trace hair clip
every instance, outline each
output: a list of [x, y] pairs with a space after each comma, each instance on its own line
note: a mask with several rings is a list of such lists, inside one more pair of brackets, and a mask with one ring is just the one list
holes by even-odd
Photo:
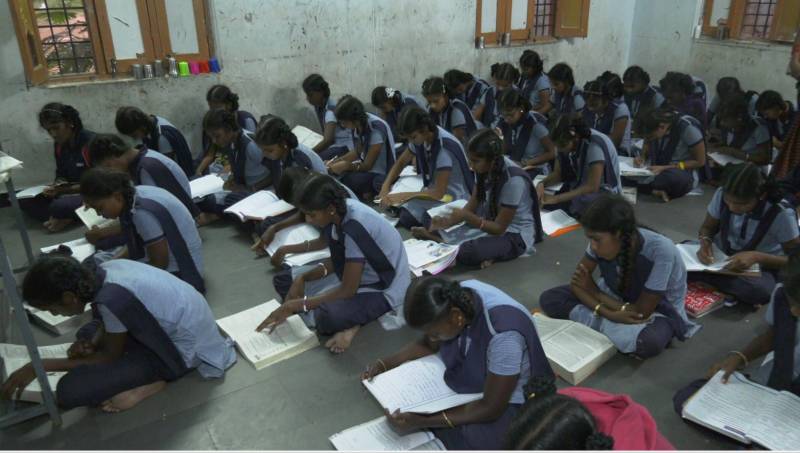
[[385, 93], [388, 99], [389, 98], [393, 98], [397, 91], [396, 89], [388, 87], [385, 88]]

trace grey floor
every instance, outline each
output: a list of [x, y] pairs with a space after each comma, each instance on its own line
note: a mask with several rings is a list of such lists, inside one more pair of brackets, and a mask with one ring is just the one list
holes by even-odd
[[[387, 333], [374, 323], [361, 330], [352, 348], [339, 357], [320, 347], [257, 372], [242, 358], [222, 380], [204, 381], [195, 372], [168, 386], [166, 390], [127, 412], [111, 415], [87, 407], [63, 413], [64, 426], [54, 428], [45, 416], [0, 431], [0, 448], [9, 449], [331, 449], [327, 436], [381, 415], [381, 409], [360, 384], [358, 377], [368, 362], [393, 352], [419, 334], [407, 328]], [[705, 373], [708, 367], [727, 351], [743, 346], [763, 326], [762, 313], [750, 313], [735, 307], [717, 311], [702, 319], [703, 329], [686, 343], [676, 342], [660, 356], [644, 362], [619, 354], [581, 385], [628, 395], [651, 410], [663, 434], [679, 449], [736, 449], [738, 444], [684, 423], [672, 410], [671, 397], [675, 390]], [[235, 225], [222, 223], [201, 229], [205, 250], [209, 305], [219, 319], [275, 297], [271, 281], [273, 272], [266, 260], [255, 260], [249, 249], [249, 239]], [[498, 286], [529, 307], [536, 308], [541, 291], [567, 282], [587, 243], [581, 230], [541, 243], [535, 256], [497, 265], [485, 270], [454, 268], [446, 274], [457, 279], [476, 278]], [[666, 204], [641, 195], [636, 209], [640, 222], [678, 241], [694, 238], [712, 191], [707, 188], [704, 196], [689, 197]], [[12, 258], [19, 263], [24, 255], [15, 232], [11, 209], [0, 209], [0, 234], [12, 250]], [[30, 222], [33, 245], [37, 248], [79, 237], [83, 230], [77, 227], [57, 235], [47, 235]], [[69, 336], [54, 337], [35, 328], [41, 345], [71, 341]]]

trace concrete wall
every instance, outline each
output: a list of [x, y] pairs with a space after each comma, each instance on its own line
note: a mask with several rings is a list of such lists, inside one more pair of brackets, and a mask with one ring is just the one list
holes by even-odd
[[[20, 183], [44, 182], [52, 178], [53, 167], [49, 137], [37, 126], [36, 113], [45, 102], [58, 101], [74, 105], [81, 113], [87, 127], [97, 131], [113, 131], [113, 116], [118, 105], [135, 105], [168, 118], [181, 128], [195, 147], [200, 139], [200, 121], [205, 108], [204, 93], [209, 86], [219, 82], [228, 84], [240, 94], [242, 107], [256, 114], [276, 113], [291, 121], [313, 126], [316, 122], [304, 99], [300, 83], [307, 74], [319, 71], [330, 81], [334, 98], [349, 92], [367, 101], [373, 86], [384, 84], [417, 93], [422, 81], [431, 74], [440, 74], [453, 66], [487, 76], [490, 64], [499, 61], [517, 61], [523, 47], [478, 50], [473, 47], [475, 22], [476, 0], [429, 1], [425, 0], [306, 0], [302, 1], [210, 0], [217, 51], [224, 67], [223, 74], [202, 76], [189, 79], [90, 84], [74, 87], [26, 89], [19, 52], [7, 2], [0, 1], [0, 115], [0, 141], [6, 150], [26, 162], [26, 170], [16, 177]], [[627, 66], [635, 0], [594, 0], [591, 7], [589, 39], [573, 39], [533, 46], [544, 56], [546, 67], [563, 60], [575, 67], [577, 80], [583, 81], [596, 76], [606, 69], [621, 71]]]

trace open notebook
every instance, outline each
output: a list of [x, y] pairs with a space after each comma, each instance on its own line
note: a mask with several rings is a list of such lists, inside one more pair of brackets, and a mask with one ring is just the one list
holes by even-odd
[[[298, 224], [283, 229], [276, 233], [274, 239], [265, 249], [269, 255], [273, 255], [281, 246], [299, 244], [319, 238], [320, 234], [319, 230], [311, 225], [307, 224]], [[301, 266], [316, 261], [322, 260], [330, 257], [330, 251], [328, 247], [323, 248], [325, 249], [310, 252], [294, 254], [287, 254], [284, 259], [284, 263], [292, 267]]]
[[[432, 219], [436, 217], [449, 217], [453, 210], [458, 209], [463, 209], [468, 204], [468, 200], [463, 199], [459, 199], [432, 208], [427, 210], [428, 214]], [[448, 233], [465, 224], [465, 222], [461, 222], [443, 230]]]
[[575, 219], [568, 215], [565, 211], [560, 209], [548, 212], [544, 211], [541, 212], [541, 219], [543, 231], [549, 236], [556, 237], [580, 228], [579, 222]]
[[689, 399], [682, 411], [682, 417], [746, 444], [755, 443], [772, 450], [781, 450], [796, 451], [800, 449], [800, 397], [785, 391], [780, 392], [765, 386], [754, 383], [737, 372], [731, 375], [727, 384], [720, 382], [724, 372], [720, 371]]
[[[26, 346], [22, 345], [8, 344], [0, 344], [0, 357], [3, 361], [2, 374], [3, 382], [12, 373], [30, 362], [30, 358]], [[44, 346], [37, 348], [42, 359], [67, 358], [67, 352], [71, 344], [67, 343], [50, 346]], [[42, 390], [37, 380], [34, 380], [24, 389], [19, 399], [25, 401], [42, 403]], [[56, 386], [61, 377], [67, 372], [49, 372], [48, 375], [48, 380], [51, 390], [55, 392]]]
[[706, 265], [699, 261], [697, 254], [701, 245], [698, 244], [683, 243], [685, 244], [676, 244], [677, 247], [688, 272], [708, 272], [729, 275], [752, 276], [756, 276], [760, 275], [760, 266], [757, 264], [744, 272], [736, 273], [724, 269], [730, 259], [726, 254], [715, 245], [712, 245], [712, 252], [714, 256], [714, 264]]
[[621, 175], [627, 177], [645, 177], [654, 176], [653, 172], [646, 167], [636, 167], [634, 161], [634, 157], [620, 156], [618, 158], [619, 162], [620, 172]]
[[34, 198], [39, 195], [43, 193], [46, 188], [50, 186], [47, 185], [40, 185], [36, 186], [29, 187], [16, 193], [16, 199], [23, 199]]
[[722, 166], [729, 164], [739, 164], [744, 162], [743, 160], [738, 158], [717, 152], [708, 153], [708, 157], [717, 163]]
[[614, 345], [605, 335], [577, 322], [550, 318], [541, 313], [535, 313], [534, 320], [537, 332], [549, 362], [559, 376], [573, 385], [577, 385], [588, 377], [608, 360], [615, 355], [616, 349]]
[[235, 341], [240, 353], [258, 370], [295, 356], [319, 345], [317, 337], [304, 323], [298, 315], [292, 315], [282, 324], [277, 326], [270, 335], [266, 331], [256, 332], [256, 327], [281, 305], [275, 299], [230, 316], [221, 319], [216, 322], [222, 330]]
[[[563, 183], [557, 183], [552, 185], [545, 187], [545, 192], [550, 194], [554, 194], [563, 188]], [[546, 178], [546, 175], [539, 175], [534, 178], [534, 187], [535, 187]]]
[[[417, 174], [413, 167], [407, 165], [403, 170], [397, 180], [393, 185], [390, 194], [403, 193], [420, 192], [424, 189], [424, 184], [422, 176]], [[377, 199], [373, 202], [380, 203], [380, 199]], [[420, 196], [421, 199], [426, 197]]]
[[370, 421], [342, 431], [329, 437], [330, 442], [338, 451], [398, 451], [421, 450], [445, 450], [444, 445], [428, 430], [419, 431], [401, 436], [394, 431], [388, 423], [385, 416]]
[[483, 393], [465, 394], [459, 394], [448, 387], [444, 380], [445, 366], [441, 359], [434, 354], [415, 360], [411, 361], [377, 376], [371, 381], [365, 380], [361, 382], [376, 399], [380, 405], [391, 413], [396, 411], [429, 414], [437, 412], [478, 400], [482, 398]]
[[452, 265], [455, 261], [458, 254], [459, 246], [440, 243], [434, 241], [411, 238], [404, 241], [403, 244], [407, 254], [410, 269], [414, 275], [420, 276], [426, 271], [434, 275], [442, 272]]
[[83, 314], [72, 316], [66, 316], [54, 315], [45, 310], [40, 310], [24, 302], [23, 306], [32, 318], [34, 322], [43, 328], [56, 335], [63, 335], [77, 330], [90, 320], [88, 314], [91, 310], [91, 305], [87, 304]]
[[95, 253], [95, 247], [84, 238], [81, 238], [71, 241], [42, 248], [39, 250], [43, 253], [49, 253], [57, 249], [61, 246], [67, 246], [72, 252], [72, 257], [79, 261], [82, 261]]
[[227, 214], [231, 214], [237, 217], [243, 222], [250, 220], [262, 221], [268, 217], [272, 217], [286, 213], [294, 209], [294, 206], [281, 199], [274, 193], [270, 191], [259, 191], [223, 210]]
[[299, 143], [313, 149], [316, 145], [320, 143], [324, 138], [323, 136], [305, 127], [297, 125], [291, 130], [297, 138]]
[[223, 189], [225, 182], [222, 178], [214, 174], [210, 174], [191, 180], [189, 183], [191, 194], [193, 199], [199, 199], [209, 195], [223, 191]]
[[113, 224], [116, 220], [105, 218], [99, 215], [95, 209], [88, 207], [84, 205], [77, 208], [75, 212], [82, 222], [90, 229], [94, 227], [102, 228]]

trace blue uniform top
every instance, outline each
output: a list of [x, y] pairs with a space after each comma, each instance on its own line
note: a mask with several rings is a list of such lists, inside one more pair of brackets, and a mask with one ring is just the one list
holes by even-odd
[[315, 108], [321, 128], [324, 134], [325, 126], [332, 123], [336, 125], [335, 142], [330, 146], [343, 146], [352, 150], [354, 146], [351, 131], [340, 126], [334, 112], [336, 105], [335, 101], [329, 98], [326, 102], [326, 106], [322, 108]]
[[[168, 170], [178, 184], [191, 199], [191, 191], [188, 179], [183, 171], [177, 163], [158, 152], [149, 149], [145, 152], [144, 157], [155, 159], [162, 163]], [[159, 187], [154, 176], [149, 173], [146, 168], [142, 168], [138, 176], [139, 176], [141, 185], [154, 186]]]
[[523, 95], [527, 97], [533, 108], [540, 105], [542, 92], [551, 92], [551, 87], [549, 79], [543, 72], [539, 76], [532, 78], [521, 78], [520, 89], [522, 91]]
[[56, 179], [72, 183], [78, 183], [82, 175], [90, 166], [88, 145], [95, 135], [95, 133], [82, 128], [69, 142], [62, 144], [54, 143], [54, 156], [56, 164]]
[[[800, 318], [796, 322], [796, 327], [793, 364], [792, 376], [792, 380], [796, 380], [800, 375]], [[770, 303], [765, 312], [765, 319], [768, 325], [774, 327], [775, 323], [773, 306], [775, 303], [776, 294], [783, 290], [783, 284], [778, 284], [772, 294]], [[756, 382], [766, 385], [771, 371], [773, 367], [765, 367], [756, 372]]]
[[360, 134], [352, 131], [354, 143], [360, 143], [362, 155], [358, 157], [364, 160], [370, 147], [377, 144], [381, 144], [381, 148], [377, 158], [369, 172], [378, 174], [385, 175], [395, 160], [394, 138], [390, 127], [388, 123], [379, 117], [371, 113], [367, 113], [368, 130]]
[[771, 136], [768, 128], [764, 121], [759, 118], [752, 118], [755, 124], [751, 125], [748, 129], [735, 133], [731, 131], [724, 131], [725, 145], [741, 149], [741, 151], [748, 155], [756, 153], [759, 146], [771, 141]]
[[554, 91], [553, 94], [552, 101], [556, 112], [561, 114], [570, 113], [582, 113], [585, 107], [585, 100], [583, 96], [582, 91], [575, 86], [573, 86], [569, 92], [565, 94], [561, 94]]
[[[527, 251], [532, 251], [534, 244], [534, 219], [532, 210], [533, 202], [531, 191], [532, 184], [522, 176], [511, 176], [507, 175], [506, 183], [501, 186], [498, 201], [498, 212], [501, 207], [511, 208], [516, 210], [513, 218], [506, 231], [510, 233], [516, 233], [520, 234], [526, 245]], [[504, 156], [504, 171], [508, 172], [508, 168], [519, 166], [510, 159]], [[489, 207], [482, 204], [479, 208], [481, 213], [485, 218]], [[487, 186], [487, 199], [491, 200], [494, 187]]]
[[[417, 156], [421, 153], [430, 153], [435, 146], [438, 150], [435, 164], [429, 169], [428, 180], [430, 185], [434, 184], [436, 172], [442, 170], [447, 170], [451, 171], [448, 182], [447, 193], [455, 199], [470, 199], [474, 176], [466, 165], [466, 156], [463, 147], [456, 137], [439, 126], [435, 144], [410, 145], [409, 150]], [[421, 162], [417, 158], [418, 173], [422, 174], [419, 167]]]
[[[566, 169], [562, 168], [562, 182], [569, 185], [570, 191], [586, 183], [592, 164], [602, 162], [605, 166], [601, 182], [601, 189], [617, 194], [621, 193], [621, 184], [619, 162], [616, 150], [612, 141], [605, 135], [593, 129], [591, 139], [583, 141], [579, 150], [569, 155], [569, 160], [572, 171], [567, 170], [567, 174], [571, 173], [577, 178], [573, 179], [564, 179]], [[608, 180], [613, 173], [615, 181]], [[561, 162], [566, 161], [562, 157]]]
[[268, 168], [263, 165], [263, 155], [262, 151], [249, 132], [242, 131], [240, 137], [232, 143], [228, 151], [231, 155], [233, 177], [241, 184], [245, 185], [249, 188], [266, 178], [269, 174]]

